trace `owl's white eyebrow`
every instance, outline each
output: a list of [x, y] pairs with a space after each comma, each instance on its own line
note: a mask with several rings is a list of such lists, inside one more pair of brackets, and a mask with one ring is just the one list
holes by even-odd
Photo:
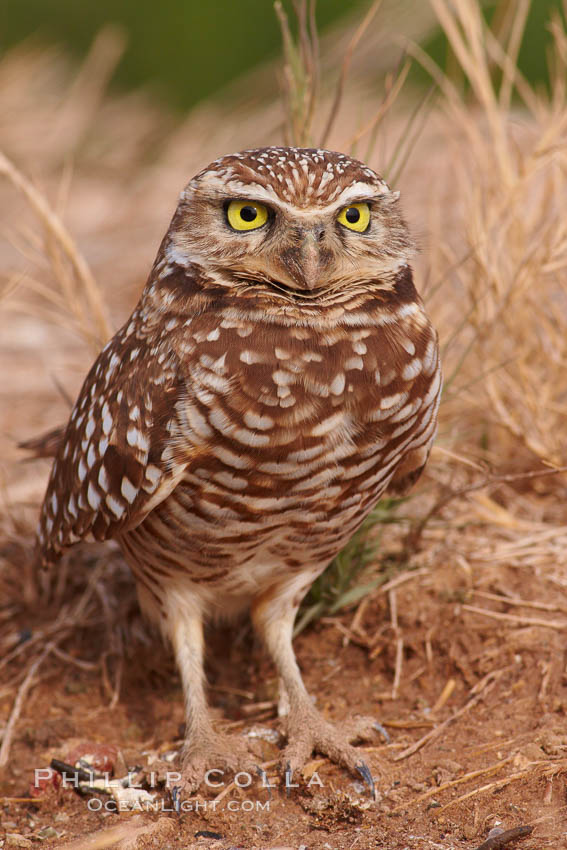
[[329, 215], [337, 213], [346, 206], [358, 203], [371, 203], [387, 193], [372, 194], [367, 191], [363, 194], [350, 195], [346, 199], [343, 193], [339, 198], [323, 206], [313, 206], [305, 209], [284, 201], [279, 198], [265, 197], [262, 193], [250, 192], [237, 196], [225, 197], [225, 202], [234, 200], [266, 204], [274, 208], [280, 209], [292, 214], [294, 218], [319, 218], [324, 215]]
[[357, 182], [345, 188], [335, 200], [327, 207], [342, 207], [350, 203], [363, 202], [368, 202], [382, 196], [392, 194], [388, 186], [384, 183], [373, 192], [368, 184]]
[[[312, 188], [308, 196], [314, 205], [304, 209], [291, 202], [283, 200], [277, 192], [270, 186], [264, 186], [259, 183], [244, 183], [236, 179], [232, 179], [225, 183], [216, 175], [212, 175], [206, 179], [205, 185], [224, 200], [248, 200], [271, 205], [292, 214], [296, 217], [311, 217], [315, 214], [320, 215], [331, 213], [350, 203], [364, 201], [371, 201], [377, 198], [389, 195], [396, 196], [383, 181], [375, 188], [364, 182], [358, 181], [344, 188], [338, 195], [322, 206], [317, 205], [317, 190]], [[231, 195], [227, 198], [227, 186], [231, 191]]]

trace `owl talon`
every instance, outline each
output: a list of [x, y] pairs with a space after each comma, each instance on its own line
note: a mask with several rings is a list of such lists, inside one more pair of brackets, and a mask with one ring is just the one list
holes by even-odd
[[175, 786], [172, 787], [170, 791], [172, 802], [173, 808], [178, 815], [180, 814], [181, 792], [181, 786]]
[[285, 772], [285, 781], [286, 795], [289, 799], [291, 792], [293, 773], [290, 762], [288, 760]]
[[374, 721], [373, 725], [373, 729], [381, 734], [386, 744], [389, 744], [391, 741], [391, 737], [388, 732], [382, 724], [378, 721]]
[[374, 801], [377, 798], [375, 784], [370, 770], [365, 762], [361, 760], [355, 767], [362, 779], [368, 787], [370, 792], [371, 797]]
[[268, 794], [268, 799], [271, 799], [272, 796], [271, 791], [271, 786], [269, 782], [268, 777], [266, 772], [261, 766], [257, 765], [256, 767], [256, 771], [259, 777], [261, 778], [263, 787], [267, 788]]
[[350, 745], [350, 741], [368, 738], [369, 724], [376, 722], [371, 718], [358, 718], [353, 722], [346, 724], [347, 728], [341, 732], [325, 720], [310, 707], [307, 711], [293, 714], [288, 721], [288, 742], [282, 757], [282, 764], [286, 764], [284, 772], [286, 789], [288, 795], [290, 787], [295, 787], [292, 783], [293, 770], [300, 770], [314, 752], [320, 753], [333, 762], [347, 769], [350, 773], [361, 777], [370, 790], [372, 798], [376, 800], [376, 791], [371, 772], [366, 763], [360, 757], [361, 751]]

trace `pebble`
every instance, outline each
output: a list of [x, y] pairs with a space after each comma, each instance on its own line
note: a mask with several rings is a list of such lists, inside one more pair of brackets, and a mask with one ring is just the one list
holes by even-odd
[[20, 834], [16, 833], [7, 833], [5, 839], [4, 848], [16, 847], [23, 848], [32, 848], [32, 841]]

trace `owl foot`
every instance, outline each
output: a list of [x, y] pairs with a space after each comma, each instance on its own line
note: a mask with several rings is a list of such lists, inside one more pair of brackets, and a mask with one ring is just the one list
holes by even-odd
[[230, 781], [230, 776], [240, 771], [256, 775], [256, 760], [248, 750], [244, 741], [238, 736], [223, 735], [211, 733], [206, 736], [202, 736], [188, 747], [182, 761], [181, 776], [181, 781], [177, 784], [181, 797], [194, 793], [203, 785], [210, 790], [222, 790]]
[[314, 752], [326, 756], [333, 762], [345, 768], [357, 778], [361, 777], [368, 786], [372, 797], [375, 798], [375, 787], [370, 770], [362, 758], [359, 750], [351, 746], [351, 742], [371, 740], [376, 731], [376, 722], [373, 718], [363, 717], [356, 718], [346, 723], [344, 729], [340, 731], [314, 711], [302, 712], [288, 718], [287, 731], [288, 743], [282, 753], [280, 761], [281, 768], [288, 789], [293, 786], [291, 780], [295, 772], [301, 770]]

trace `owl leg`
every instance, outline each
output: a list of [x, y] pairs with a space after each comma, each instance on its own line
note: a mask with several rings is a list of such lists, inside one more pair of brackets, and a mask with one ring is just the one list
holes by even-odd
[[324, 719], [315, 708], [304, 685], [292, 646], [293, 627], [298, 605], [293, 602], [296, 593], [287, 593], [280, 588], [264, 594], [253, 602], [251, 613], [254, 626], [266, 645], [285, 687], [289, 701], [289, 712], [287, 716], [287, 745], [282, 753], [281, 766], [287, 777], [303, 767], [314, 751], [326, 756], [334, 762], [346, 768], [356, 776], [362, 776], [374, 792], [371, 775], [359, 751], [350, 745], [351, 741], [371, 739], [374, 731], [374, 721], [368, 718], [357, 718], [340, 731]]
[[254, 762], [243, 740], [232, 736], [222, 735], [214, 731], [209, 715], [205, 693], [203, 620], [201, 611], [194, 607], [168, 619], [171, 639], [181, 676], [185, 700], [186, 730], [182, 761], [182, 790], [192, 793], [205, 781], [213, 787], [219, 787], [226, 781], [225, 774], [241, 770], [255, 772]]

